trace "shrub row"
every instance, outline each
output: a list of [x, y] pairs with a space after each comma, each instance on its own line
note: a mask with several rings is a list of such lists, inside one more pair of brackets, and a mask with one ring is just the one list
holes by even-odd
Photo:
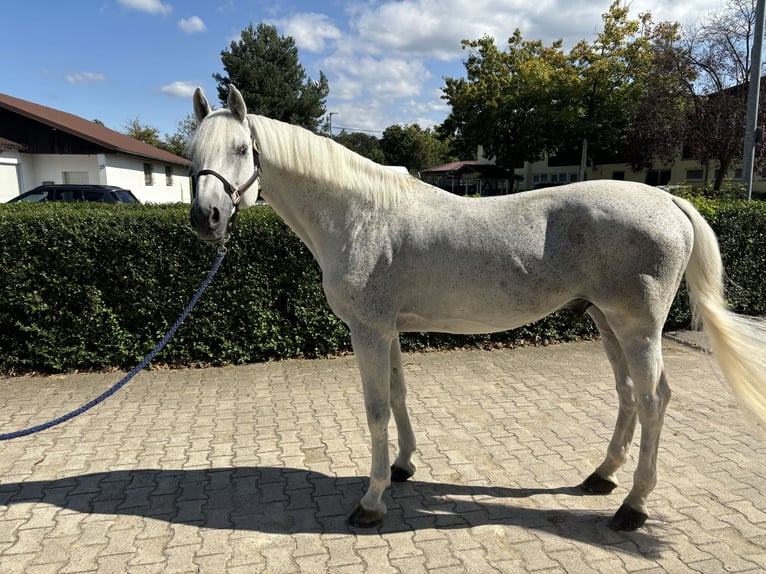
[[[35, 205], [16, 204], [0, 206], [0, 288], [0, 373], [122, 369], [132, 368], [156, 345], [199, 287], [216, 256], [216, 247], [201, 243], [188, 227], [188, 205], [144, 206], [110, 206], [95, 204], [65, 204]], [[220, 271], [188, 319], [154, 362], [182, 366], [233, 364], [299, 356], [311, 358], [350, 351], [350, 339], [346, 328], [330, 311], [321, 288], [319, 269], [306, 248], [269, 207], [261, 207], [242, 212]], [[766, 314], [766, 280], [764, 274], [766, 210], [761, 202], [728, 201], [720, 204], [707, 200], [700, 206], [719, 234], [727, 270], [737, 286], [731, 290], [731, 304], [738, 309], [753, 314]], [[589, 337], [596, 333], [590, 321], [561, 311], [533, 325], [494, 335], [458, 336], [439, 334], [404, 334], [402, 346], [409, 350], [436, 347], [535, 344]], [[682, 290], [674, 306], [667, 327], [676, 328], [689, 324], [688, 302]]]

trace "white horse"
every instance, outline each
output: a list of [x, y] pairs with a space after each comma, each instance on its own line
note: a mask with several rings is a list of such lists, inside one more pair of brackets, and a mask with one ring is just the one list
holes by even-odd
[[[722, 265], [715, 233], [690, 203], [649, 186], [621, 181], [593, 181], [501, 197], [479, 199], [458, 197], [365, 159], [328, 139], [294, 126], [247, 113], [242, 95], [231, 86], [226, 109], [212, 111], [199, 88], [194, 94], [194, 110], [200, 124], [188, 148], [197, 178], [190, 223], [201, 240], [225, 241], [236, 209], [253, 204], [260, 193], [309, 248], [321, 267], [323, 287], [332, 310], [348, 325], [361, 374], [371, 442], [370, 486], [348, 521], [361, 527], [378, 525], [387, 511], [380, 497], [391, 481], [404, 481], [416, 472], [412, 459], [416, 445], [405, 402], [406, 395], [398, 333], [406, 331], [437, 331], [453, 333], [499, 332], [533, 322], [562, 307], [589, 314], [598, 327], [615, 376], [620, 405], [615, 429], [604, 460], [581, 486], [590, 493], [610, 493], [617, 485], [616, 471], [626, 462], [638, 418], [641, 424], [640, 450], [632, 488], [612, 520], [613, 527], [630, 530], [642, 527], [647, 517], [647, 497], [656, 484], [656, 459], [664, 413], [670, 397], [661, 354], [661, 330], [684, 272], [696, 315], [701, 318], [713, 353], [736, 396], [760, 421], [766, 421], [766, 330], [757, 321], [728, 312], [723, 298]], [[399, 452], [391, 467], [387, 427], [391, 411], [396, 422]]]

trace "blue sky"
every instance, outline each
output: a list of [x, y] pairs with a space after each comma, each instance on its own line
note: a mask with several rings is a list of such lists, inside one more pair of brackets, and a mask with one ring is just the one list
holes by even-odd
[[[5, 52], [0, 92], [91, 119], [96, 119], [121, 132], [132, 119], [159, 129], [161, 135], [176, 132], [178, 122], [192, 110], [191, 94], [195, 86], [202, 86], [211, 102], [218, 104], [213, 73], [224, 73], [219, 55], [251, 23], [275, 24], [280, 34], [295, 37], [300, 60], [310, 78], [318, 79], [320, 69], [327, 75], [330, 85], [327, 112], [335, 112], [333, 126], [378, 131], [391, 125], [417, 123], [424, 127], [441, 123], [450, 110], [440, 98], [444, 76], [464, 76], [462, 38], [474, 39], [490, 34], [503, 44], [517, 27], [525, 39], [541, 39], [547, 43], [562, 37], [568, 46], [581, 39], [591, 40], [601, 26], [601, 14], [607, 10], [611, 0], [353, 0], [293, 1], [277, 0], [115, 0], [51, 1], [23, 0], [5, 3], [2, 11]], [[722, 4], [720, 0], [700, 0], [694, 4], [679, 0], [632, 0], [631, 15], [651, 10], [655, 20], [670, 20], [692, 25]]]

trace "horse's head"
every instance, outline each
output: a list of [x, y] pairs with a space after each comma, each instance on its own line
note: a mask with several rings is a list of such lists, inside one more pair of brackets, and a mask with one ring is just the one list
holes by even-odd
[[226, 109], [212, 111], [201, 89], [197, 88], [194, 94], [194, 111], [199, 124], [189, 145], [190, 159], [192, 163], [193, 197], [190, 215], [191, 225], [199, 238], [208, 241], [225, 241], [238, 210], [255, 204], [258, 197], [260, 170], [253, 132], [247, 116], [247, 110], [243, 97], [236, 87], [230, 85]]

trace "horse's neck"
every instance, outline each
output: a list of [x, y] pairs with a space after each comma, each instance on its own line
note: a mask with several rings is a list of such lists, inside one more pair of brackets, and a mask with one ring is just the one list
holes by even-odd
[[269, 203], [285, 222], [307, 246], [323, 269], [326, 262], [344, 249], [345, 243], [352, 232], [348, 227], [354, 223], [354, 202], [334, 191], [329, 186], [315, 183], [293, 173], [263, 166], [264, 199]]
[[[253, 120], [264, 141], [261, 159], [264, 197], [309, 248], [322, 267], [338, 258], [341, 253], [348, 252], [349, 242], [363, 228], [380, 230], [383, 221], [389, 227], [403, 211], [397, 207], [396, 178], [384, 168], [378, 173], [374, 164], [321, 137], [282, 123], [256, 116]], [[380, 194], [380, 189], [390, 189], [394, 199], [390, 201]]]

